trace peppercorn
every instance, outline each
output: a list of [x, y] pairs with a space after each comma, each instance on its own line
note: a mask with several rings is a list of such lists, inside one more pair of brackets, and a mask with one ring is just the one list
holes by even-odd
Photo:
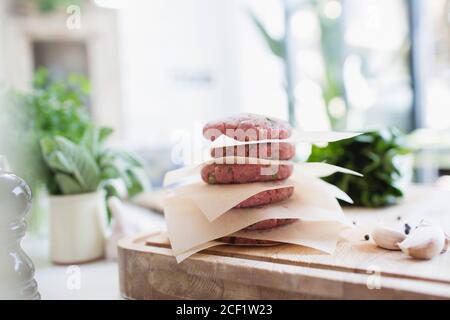
[[406, 223], [404, 226], [405, 227], [404, 232], [407, 236], [410, 232], [411, 228], [411, 227], [410, 225]]

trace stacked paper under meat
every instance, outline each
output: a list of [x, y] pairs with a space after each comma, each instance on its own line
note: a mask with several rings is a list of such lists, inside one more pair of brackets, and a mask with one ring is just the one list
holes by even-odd
[[[242, 238], [264, 240], [300, 245], [316, 249], [330, 254], [334, 252], [339, 236], [343, 230], [352, 226], [345, 216], [337, 200], [352, 201], [344, 192], [319, 178], [339, 172], [347, 174], [358, 174], [350, 170], [323, 163], [294, 163], [290, 161], [265, 160], [234, 157], [227, 157], [216, 159], [210, 159], [201, 164], [191, 166], [169, 172], [165, 178], [165, 185], [176, 184], [189, 177], [199, 176], [202, 167], [206, 164], [214, 162], [234, 161], [234, 163], [253, 161], [258, 163], [274, 165], [287, 164], [294, 164], [294, 173], [288, 180], [241, 184], [219, 185], [210, 185], [200, 181], [169, 188], [164, 203], [164, 209], [167, 225], [167, 230], [174, 255], [179, 263], [194, 253], [210, 247], [224, 244], [216, 240], [226, 236], [232, 236]], [[233, 208], [239, 203], [261, 192], [286, 187], [295, 187], [293, 197], [282, 202], [256, 208]], [[329, 132], [331, 133], [297, 133], [293, 135], [299, 142], [325, 142], [348, 138], [357, 134]], [[243, 229], [258, 222], [270, 219], [298, 219], [293, 223], [267, 230], [253, 231]], [[213, 148], [243, 143], [229, 138], [214, 140]], [[291, 137], [289, 142], [296, 142]]]

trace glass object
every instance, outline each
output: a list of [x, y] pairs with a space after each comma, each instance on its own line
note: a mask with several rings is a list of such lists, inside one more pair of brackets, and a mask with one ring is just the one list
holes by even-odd
[[31, 207], [31, 190], [24, 180], [6, 170], [5, 162], [0, 155], [0, 284], [0, 299], [40, 299], [36, 281], [34, 279], [34, 267], [32, 261], [26, 254], [21, 247], [21, 241], [25, 234], [26, 228], [25, 216]]

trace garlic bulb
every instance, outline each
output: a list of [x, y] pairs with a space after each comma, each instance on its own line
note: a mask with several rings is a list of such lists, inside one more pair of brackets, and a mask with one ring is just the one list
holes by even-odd
[[424, 259], [428, 260], [439, 254], [443, 251], [445, 246], [446, 238], [444, 231], [438, 226], [426, 225], [420, 225], [415, 229], [414, 229], [406, 239], [399, 244], [400, 249], [405, 253], [410, 256], [414, 258], [420, 259]]
[[402, 232], [393, 228], [385, 226], [378, 226], [373, 229], [372, 233], [372, 237], [377, 246], [385, 249], [392, 250], [400, 250], [398, 243], [402, 242], [407, 236]]

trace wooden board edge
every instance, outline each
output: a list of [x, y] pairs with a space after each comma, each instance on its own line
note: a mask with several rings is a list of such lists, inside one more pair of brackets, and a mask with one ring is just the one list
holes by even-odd
[[[170, 277], [176, 277], [179, 286], [184, 281], [191, 283], [205, 283], [217, 289], [232, 286], [241, 288], [245, 294], [238, 295], [236, 290], [236, 299], [261, 299], [265, 298], [296, 299], [319, 297], [330, 299], [446, 299], [450, 298], [448, 287], [437, 284], [421, 284], [418, 289], [417, 281], [391, 278], [385, 276], [381, 278], [382, 290], [368, 288], [368, 280], [375, 275], [350, 274], [337, 271], [329, 271], [296, 266], [288, 266], [262, 261], [250, 266], [247, 260], [233, 257], [213, 256], [202, 253], [196, 254], [181, 264], [177, 264], [169, 249], [160, 247], [148, 247], [139, 242], [150, 236], [148, 234], [125, 239], [119, 242], [119, 270], [120, 288], [122, 296], [129, 299], [163, 299], [167, 298], [232, 299], [225, 291], [220, 295], [214, 296], [203, 296], [198, 292], [194, 294], [186, 290], [186, 295], [175, 294], [168, 285]], [[248, 293], [249, 288], [253, 288], [253, 294]], [[231, 275], [232, 281], [227, 279], [227, 275]], [[264, 287], [255, 283], [259, 284], [264, 283]], [[136, 291], [140, 285], [140, 290]]]

